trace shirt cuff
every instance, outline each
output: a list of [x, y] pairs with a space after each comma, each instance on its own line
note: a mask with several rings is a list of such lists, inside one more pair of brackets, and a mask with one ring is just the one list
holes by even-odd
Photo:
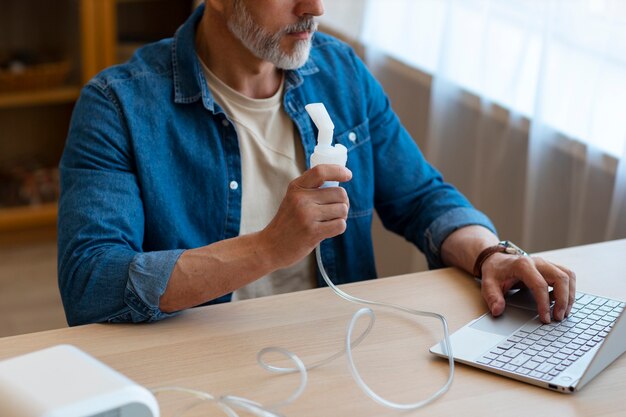
[[173, 250], [142, 253], [137, 254], [133, 259], [129, 268], [129, 277], [125, 292], [125, 301], [129, 308], [135, 313], [144, 317], [144, 321], [157, 321], [174, 315], [177, 313], [165, 313], [161, 311], [159, 307], [160, 299], [165, 291], [175, 264], [184, 251], [185, 250]]
[[490, 230], [495, 234], [497, 234], [495, 227], [486, 215], [476, 209], [467, 207], [459, 207], [449, 211], [435, 219], [426, 230], [425, 237], [428, 245], [428, 249], [425, 253], [428, 263], [430, 269], [440, 268], [445, 266], [441, 258], [441, 247], [444, 241], [450, 234], [459, 229], [467, 226], [476, 225], [482, 226]]

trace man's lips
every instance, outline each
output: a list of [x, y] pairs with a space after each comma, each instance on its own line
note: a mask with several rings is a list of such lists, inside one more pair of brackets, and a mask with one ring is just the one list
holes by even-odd
[[299, 40], [305, 40], [310, 38], [311, 34], [311, 32], [307, 31], [303, 31], [301, 32], [289, 32], [288, 35]]

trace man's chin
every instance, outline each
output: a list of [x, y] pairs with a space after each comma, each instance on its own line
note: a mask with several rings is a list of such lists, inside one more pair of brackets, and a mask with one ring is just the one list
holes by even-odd
[[291, 54], [284, 53], [273, 62], [275, 66], [281, 69], [288, 70], [294, 70], [299, 68], [303, 66], [308, 60], [310, 54], [311, 44], [309, 39], [304, 41], [299, 41], [299, 45], [294, 46], [294, 48]]

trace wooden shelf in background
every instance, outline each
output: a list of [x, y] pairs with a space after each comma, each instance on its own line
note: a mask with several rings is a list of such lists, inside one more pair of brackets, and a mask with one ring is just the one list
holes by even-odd
[[56, 88], [41, 90], [24, 91], [14, 92], [0, 92], [0, 109], [5, 108], [10, 108], [32, 106], [51, 104], [70, 103], [76, 101], [80, 94], [80, 87], [74, 86], [65, 86]]
[[0, 233], [13, 232], [21, 231], [25, 229], [29, 229], [45, 227], [51, 227], [56, 224], [57, 214], [57, 203], [47, 203], [42, 205], [18, 207], [4, 208], [0, 208]]

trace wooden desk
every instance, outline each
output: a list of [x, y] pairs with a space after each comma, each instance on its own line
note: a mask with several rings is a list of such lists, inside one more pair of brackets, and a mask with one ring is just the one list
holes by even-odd
[[[37, 333], [0, 339], [0, 359], [62, 343], [74, 344], [145, 386], [179, 385], [210, 392], [215, 395], [228, 394], [238, 395], [267, 404], [286, 398], [299, 382], [296, 375], [279, 376], [268, 374], [255, 364], [257, 351], [268, 346], [281, 346], [299, 355], [305, 363], [310, 363], [337, 351], [342, 344], [347, 322], [358, 307], [338, 298], [328, 288], [190, 310], [173, 319], [146, 325], [92, 325]], [[353, 382], [343, 358], [310, 373], [309, 384], [303, 396], [281, 411], [288, 416], [385, 416], [404, 415], [453, 416], [623, 416], [626, 387], [626, 355], [614, 363], [580, 392], [570, 396], [552, 392], [468, 367], [459, 365], [451, 390], [425, 410], [407, 414], [383, 408], [364, 395]], [[370, 336], [355, 351], [355, 358], [366, 381], [381, 394], [394, 401], [412, 402], [430, 395], [445, 381], [448, 369], [447, 362], [428, 353], [428, 348], [442, 337], [438, 322], [430, 319], [415, 319], [378, 309], [378, 320]], [[447, 316], [451, 332], [485, 311], [477, 284], [466, 275], [453, 268], [348, 285], [343, 288], [354, 295], [375, 300], [390, 301], [418, 309], [437, 311]], [[569, 266], [578, 272], [578, 290], [626, 300], [626, 240], [621, 240], [543, 253], [544, 258]], [[170, 417], [180, 403], [177, 399], [163, 397], [161, 404], [163, 417]]]

